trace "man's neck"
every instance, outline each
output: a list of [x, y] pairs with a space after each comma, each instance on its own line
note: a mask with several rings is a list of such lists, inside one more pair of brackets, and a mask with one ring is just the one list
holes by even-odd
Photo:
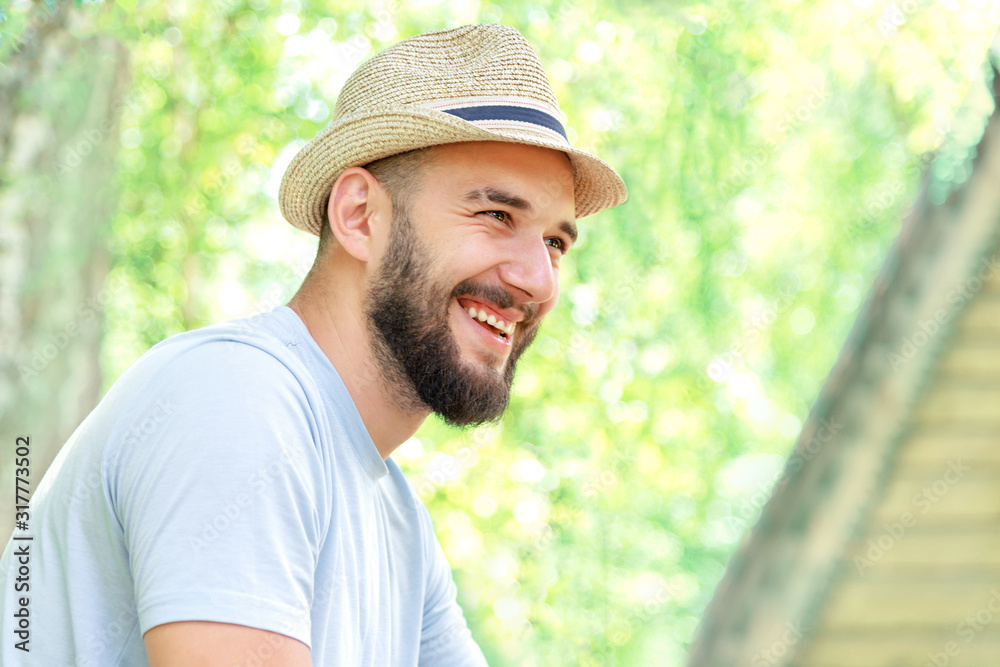
[[309, 290], [305, 284], [287, 305], [302, 319], [310, 334], [333, 365], [351, 396], [368, 432], [383, 460], [415, 433], [430, 412], [414, 413], [404, 410], [393, 396], [375, 359], [367, 339], [363, 312], [359, 304], [344, 303], [340, 297], [327, 291], [320, 295], [318, 290]]

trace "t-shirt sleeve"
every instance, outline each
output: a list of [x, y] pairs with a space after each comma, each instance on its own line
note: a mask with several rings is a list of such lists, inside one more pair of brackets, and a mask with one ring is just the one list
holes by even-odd
[[316, 565], [329, 516], [323, 461], [319, 452], [315, 409], [293, 372], [273, 355], [245, 343], [215, 340], [185, 351], [153, 375], [110, 445], [105, 462], [113, 508], [122, 527], [132, 575], [141, 634], [163, 623], [194, 620], [233, 623], [276, 632], [310, 644], [310, 611]]
[[454, 582], [451, 569], [435, 534], [428, 510], [420, 500], [415, 499], [423, 533], [427, 582], [423, 613], [419, 662], [419, 667], [489, 667], [482, 651], [471, 635], [462, 610], [457, 601], [457, 588]]

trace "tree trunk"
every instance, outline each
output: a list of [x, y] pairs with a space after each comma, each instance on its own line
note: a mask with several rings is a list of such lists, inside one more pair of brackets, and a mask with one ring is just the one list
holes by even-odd
[[30, 487], [32, 491], [60, 447], [97, 402], [101, 384], [99, 361], [103, 305], [114, 297], [114, 285], [106, 285], [109, 257], [106, 240], [116, 202], [115, 182], [119, 116], [129, 84], [128, 54], [119, 42], [106, 36], [82, 36], [99, 8], [76, 8], [66, 1], [32, 18], [16, 49], [0, 69], [0, 233], [0, 525], [0, 536], [5, 542], [13, 526], [15, 438], [30, 436]]

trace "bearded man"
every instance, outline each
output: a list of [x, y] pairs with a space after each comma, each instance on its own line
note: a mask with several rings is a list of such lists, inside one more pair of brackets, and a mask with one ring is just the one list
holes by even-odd
[[389, 455], [433, 412], [452, 425], [467, 426], [498, 420], [507, 405], [515, 364], [558, 299], [560, 260], [577, 238], [575, 219], [625, 201], [626, 188], [611, 166], [568, 144], [554, 94], [535, 53], [516, 30], [502, 25], [477, 25], [419, 35], [387, 49], [360, 66], [343, 87], [331, 125], [301, 150], [286, 170], [279, 197], [282, 213], [291, 224], [321, 237], [315, 263], [291, 303], [264, 314], [174, 336], [155, 346], [124, 374], [67, 442], [36, 491], [31, 506], [31, 653], [13, 648], [21, 593], [15, 591], [20, 541], [10, 542], [0, 562], [4, 664], [85, 665], [481, 666], [487, 664], [466, 625], [447, 561], [433, 532], [429, 513]]

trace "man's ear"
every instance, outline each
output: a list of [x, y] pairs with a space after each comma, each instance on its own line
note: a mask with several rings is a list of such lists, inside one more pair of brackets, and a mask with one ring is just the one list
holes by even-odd
[[331, 231], [339, 243], [352, 257], [362, 262], [368, 262], [371, 258], [373, 239], [373, 234], [387, 230], [391, 219], [391, 201], [383, 187], [371, 173], [360, 167], [353, 167], [344, 171], [337, 179], [332, 187], [327, 209], [328, 218]]

